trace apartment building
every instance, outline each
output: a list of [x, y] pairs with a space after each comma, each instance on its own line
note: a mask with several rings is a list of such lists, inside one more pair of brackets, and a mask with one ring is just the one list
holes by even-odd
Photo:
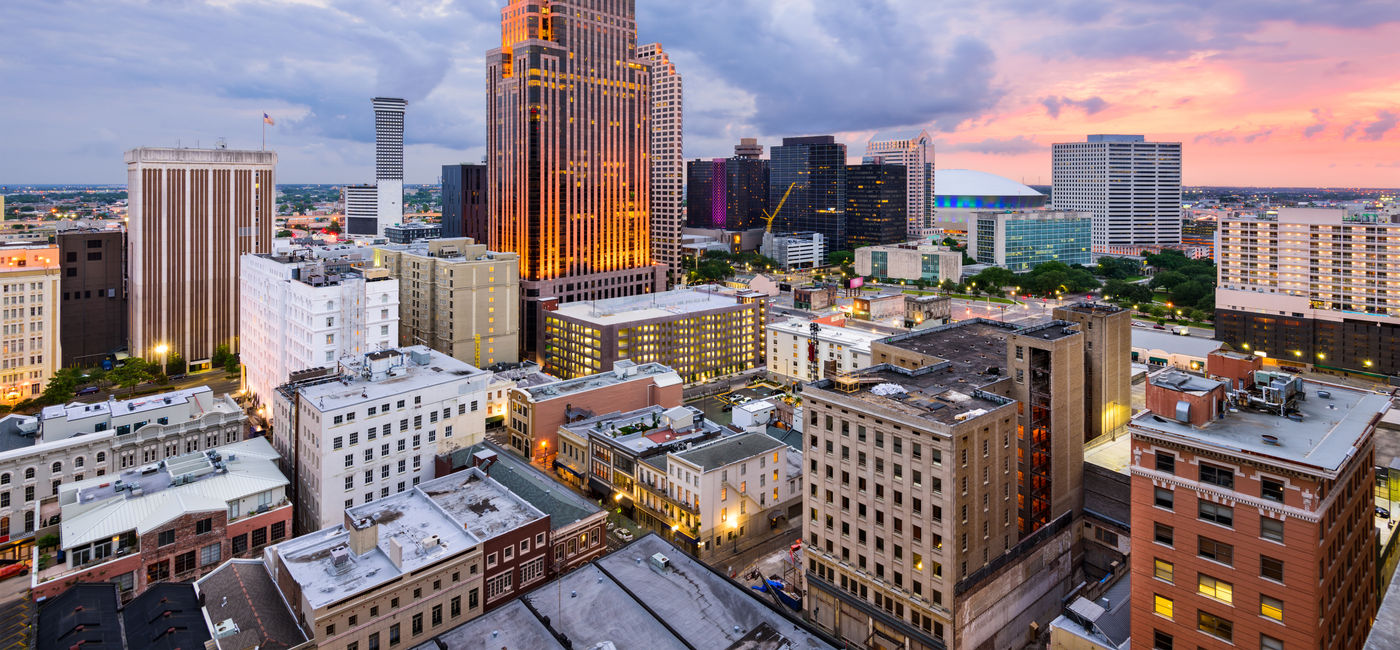
[[513, 388], [508, 393], [508, 414], [506, 421], [512, 451], [540, 466], [556, 470], [560, 444], [558, 433], [561, 425], [594, 417], [594, 410], [604, 406], [620, 411], [628, 411], [655, 405], [668, 408], [682, 405], [683, 383], [677, 371], [659, 363], [636, 363], [624, 360], [616, 362], [611, 370], [577, 378], [534, 386]]
[[60, 289], [61, 275], [58, 247], [52, 245], [11, 244], [0, 247], [0, 300], [4, 300], [0, 318], [4, 343], [0, 357], [0, 403], [11, 405], [39, 396], [61, 361], [60, 340]]
[[433, 457], [478, 443], [484, 435], [486, 391], [491, 374], [423, 346], [373, 352], [356, 359], [343, 359], [336, 369], [320, 368], [293, 374], [290, 382], [277, 388], [273, 409], [273, 441], [293, 479], [292, 497], [297, 506], [297, 533], [316, 530], [335, 523], [345, 509], [401, 493], [434, 475]]
[[108, 477], [97, 477], [62, 485], [58, 499], [60, 523], [41, 529], [40, 534], [58, 533], [62, 559], [46, 567], [40, 549], [35, 548], [31, 587], [35, 597], [55, 597], [75, 582], [114, 582], [124, 601], [163, 581], [192, 581], [230, 557], [246, 557], [289, 536], [292, 511], [285, 487], [289, 483], [278, 467], [279, 456], [264, 438], [254, 438], [211, 449], [175, 456]]
[[392, 280], [384, 269], [357, 269], [364, 250], [357, 247], [339, 253], [332, 249], [301, 249], [278, 254], [242, 256], [240, 267], [240, 329], [242, 341], [240, 359], [244, 368], [245, 387], [263, 408], [271, 404], [275, 389], [288, 381], [292, 373], [312, 368], [333, 366], [343, 356], [358, 357], [369, 352], [395, 347], [398, 341], [399, 283]]
[[62, 299], [63, 316], [59, 325], [59, 344], [62, 351], [61, 365], [87, 367], [98, 366], [105, 357], [128, 345], [128, 314], [126, 266], [126, 233], [124, 229], [102, 229], [85, 227], [61, 231], [56, 235], [62, 276], [59, 282]]
[[970, 648], [985, 645], [1005, 647], [1025, 641], [1032, 622], [1043, 625], [1058, 613], [1058, 601], [1069, 585], [1074, 530], [1068, 525], [1081, 507], [1082, 430], [1084, 425], [1085, 337], [1072, 322], [1054, 321], [1025, 326], [975, 319], [892, 337], [872, 343], [872, 367], [807, 384], [804, 389], [807, 477], [805, 531], [809, 615], [822, 627], [857, 647]]
[[679, 289], [653, 294], [565, 304], [546, 310], [544, 317], [543, 365], [546, 373], [566, 379], [589, 375], [611, 367], [619, 360], [629, 359], [637, 363], [659, 362], [673, 368], [689, 384], [747, 370], [762, 364], [763, 333], [768, 295], [753, 291], [741, 291], [733, 296], [690, 289]]
[[1288, 364], [1304, 364], [1383, 376], [1400, 375], [1400, 289], [1394, 285], [1400, 278], [1400, 224], [1373, 212], [1315, 208], [1283, 208], [1275, 215], [1220, 218], [1217, 233], [1218, 286], [1216, 294], [1217, 338], [1243, 350]]
[[1374, 523], [1373, 433], [1378, 420], [1390, 409], [1393, 396], [1313, 381], [1264, 368], [1260, 357], [1215, 353], [1208, 359], [1207, 378], [1170, 369], [1148, 379], [1147, 409], [1132, 419], [1132, 636], [1135, 645], [1154, 649], [1192, 647], [1359, 648], [1364, 644], [1378, 607], [1377, 535]]
[[812, 320], [792, 318], [766, 324], [767, 368], [769, 372], [793, 381], [810, 381], [848, 372], [869, 366], [871, 362], [870, 350], [871, 342], [889, 336], [884, 333], [845, 327], [843, 318], [833, 322], [829, 319]]
[[399, 283], [399, 345], [424, 345], [478, 367], [519, 360], [520, 330], [519, 262], [517, 254], [494, 252], [468, 238], [420, 241], [407, 245], [389, 245], [376, 248], [374, 266], [384, 268]]

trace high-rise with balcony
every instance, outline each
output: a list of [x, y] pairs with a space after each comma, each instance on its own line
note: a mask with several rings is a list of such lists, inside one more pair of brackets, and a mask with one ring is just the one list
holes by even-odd
[[239, 255], [271, 252], [274, 213], [276, 152], [220, 149], [140, 148], [126, 152], [129, 200], [128, 246], [131, 355], [152, 360], [177, 352], [196, 367], [210, 359], [218, 346], [225, 345], [232, 351], [238, 351]]
[[815, 232], [823, 234], [827, 253], [848, 250], [846, 215], [846, 145], [836, 142], [833, 135], [784, 138], [781, 146], [772, 147], [770, 154], [769, 203], [777, 213], [771, 229], [776, 233]]
[[1085, 142], [1054, 144], [1052, 150], [1052, 201], [1055, 209], [1093, 213], [1094, 253], [1134, 254], [1143, 246], [1181, 243], [1181, 192], [1182, 150], [1180, 142], [1148, 142], [1143, 135], [1089, 135]]
[[637, 57], [651, 65], [651, 235], [653, 260], [668, 266], [668, 287], [674, 285], [680, 278], [680, 235], [684, 220], [683, 187], [685, 172], [683, 150], [683, 79], [659, 42], [640, 46]]
[[907, 171], [906, 177], [907, 223], [906, 232], [909, 239], [922, 238], [933, 225], [935, 168], [934, 163], [934, 149], [931, 138], [926, 131], [921, 131], [916, 137], [906, 139], [870, 140], [867, 144], [865, 155], [861, 158], [863, 164], [880, 163], [903, 165]]
[[638, 56], [634, 2], [630, 0], [510, 0], [502, 10], [502, 44], [487, 53], [487, 140], [489, 240], [495, 249], [518, 254], [521, 279], [523, 340], [527, 358], [537, 358], [542, 302], [566, 302], [636, 295], [661, 290], [665, 283], [664, 267], [653, 263], [651, 244], [651, 66]]

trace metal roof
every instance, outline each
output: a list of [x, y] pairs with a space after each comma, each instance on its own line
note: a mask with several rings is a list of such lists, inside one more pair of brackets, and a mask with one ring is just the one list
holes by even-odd
[[935, 175], [935, 195], [940, 196], [1045, 196], [1039, 192], [1023, 184], [1001, 176], [980, 171], [964, 169], [938, 169]]

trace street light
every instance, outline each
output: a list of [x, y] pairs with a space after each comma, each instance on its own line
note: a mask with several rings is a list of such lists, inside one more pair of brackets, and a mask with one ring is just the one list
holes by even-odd
[[154, 347], [154, 351], [160, 356], [161, 360], [160, 369], [163, 374], [166, 370], [166, 355], [169, 349], [168, 345], [164, 343], [160, 343]]

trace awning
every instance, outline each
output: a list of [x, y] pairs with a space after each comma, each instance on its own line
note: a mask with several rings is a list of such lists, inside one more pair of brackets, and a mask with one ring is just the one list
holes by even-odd
[[1149, 364], [1158, 365], [1162, 365], [1164, 366], [1169, 364], [1169, 361], [1166, 359], [1154, 357], [1149, 357], [1148, 360]]
[[563, 470], [573, 475], [577, 478], [581, 480], [584, 478], [583, 474], [563, 462], [556, 460], [553, 464], [554, 468]]
[[587, 478], [589, 487], [594, 493], [600, 496], [607, 496], [611, 494], [613, 490], [611, 485], [599, 478], [590, 474]]
[[676, 537], [684, 540], [688, 542], [693, 545], [698, 545], [698, 539], [690, 536], [684, 533], [678, 529], [673, 531]]

